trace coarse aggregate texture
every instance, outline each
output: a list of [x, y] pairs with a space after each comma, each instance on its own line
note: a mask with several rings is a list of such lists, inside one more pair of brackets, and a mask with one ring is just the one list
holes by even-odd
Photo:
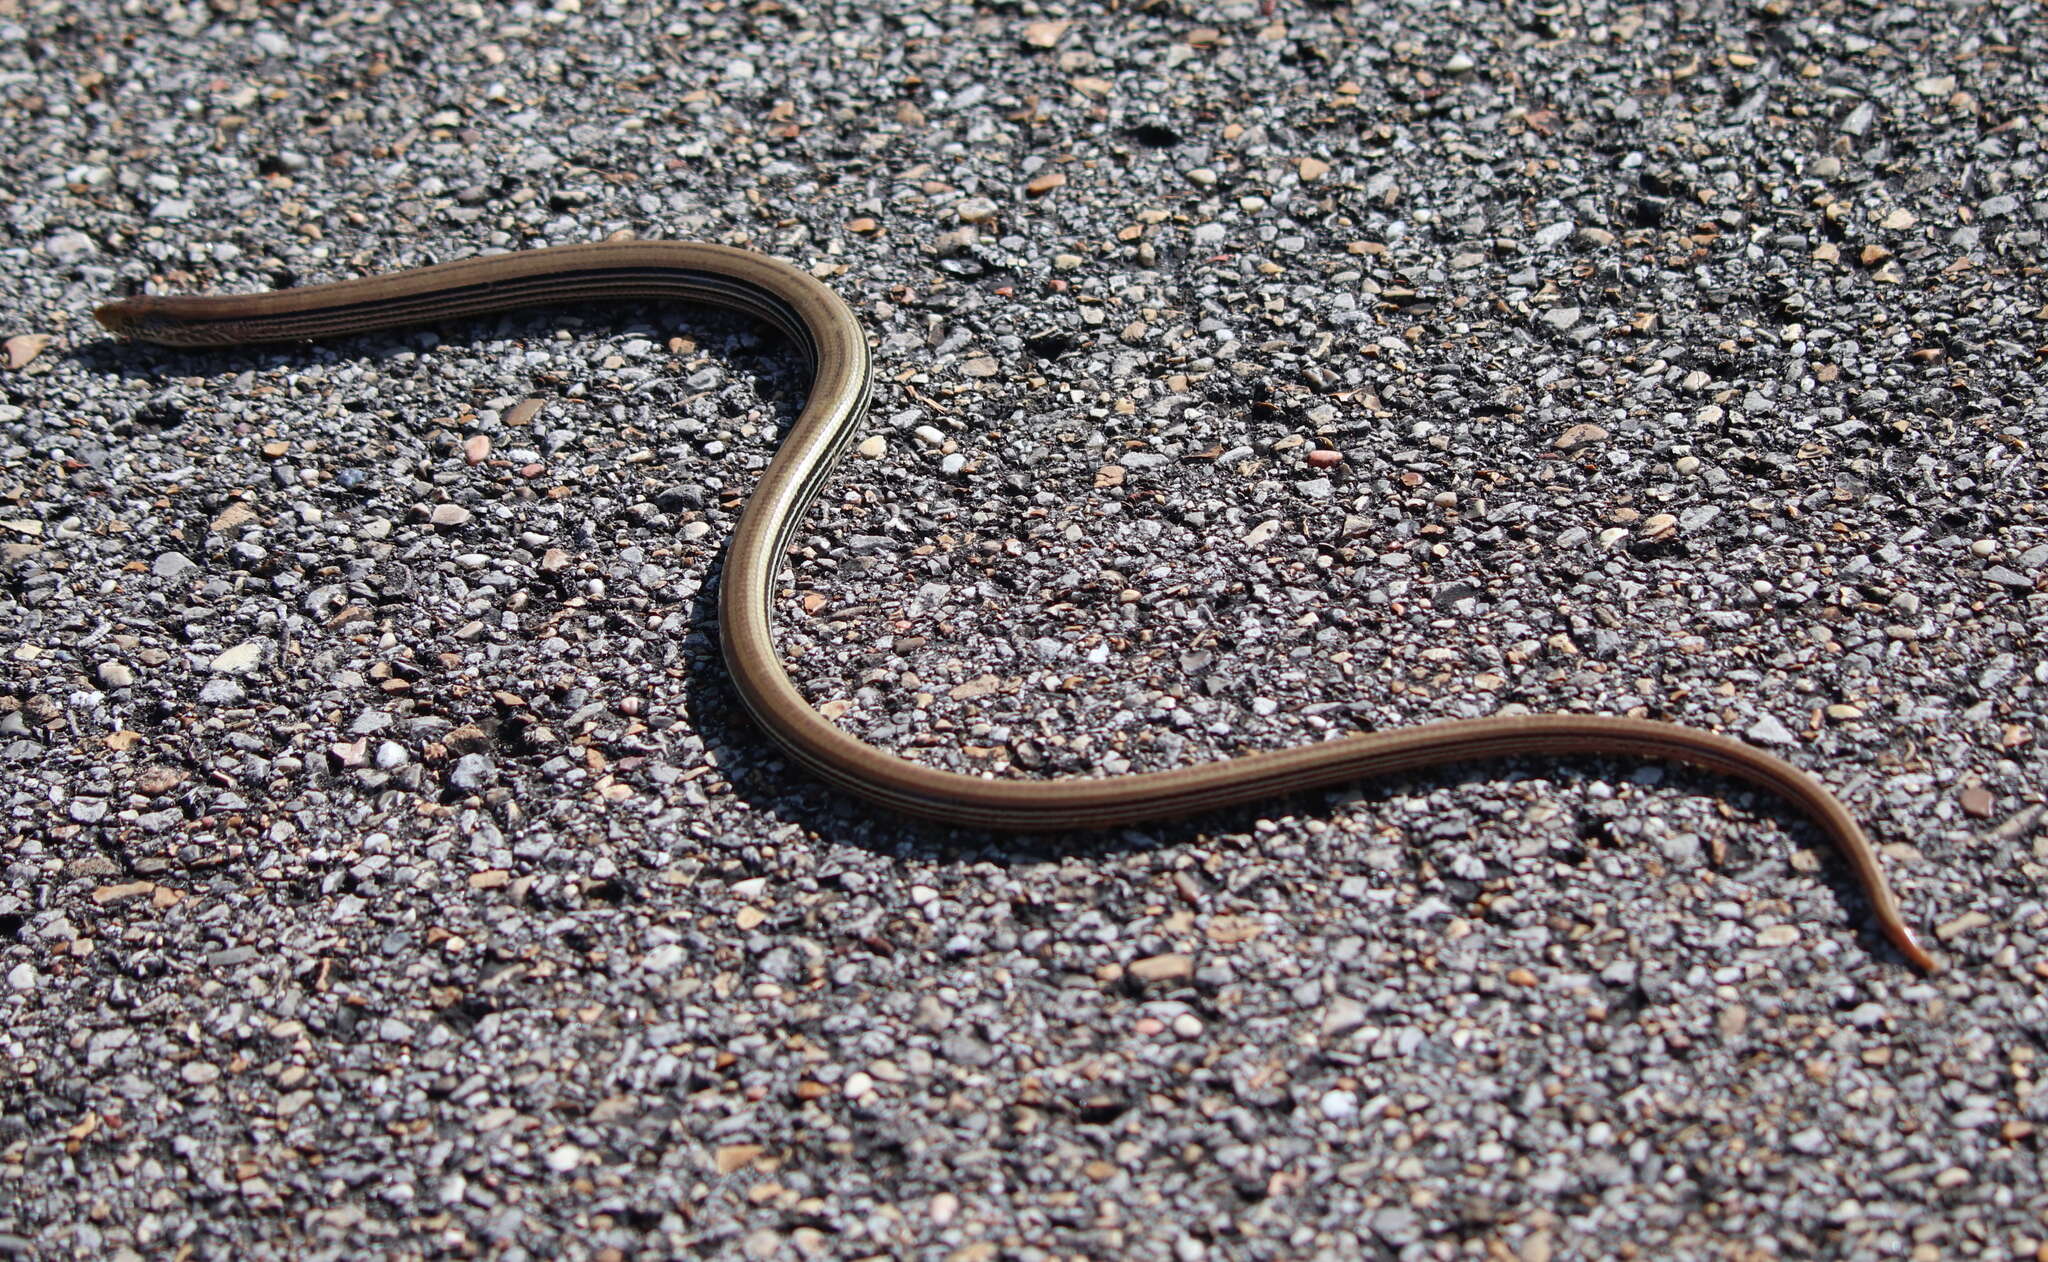
[[[7, 329], [0, 383], [0, 1252], [41, 1257], [1779, 1258], [2048, 1258], [2044, 697], [2048, 692], [2047, 14], [2039, 3], [1122, 3], [84, 3], [0, 0]], [[544, 311], [325, 345], [185, 354], [106, 342], [89, 309], [124, 292], [246, 291], [622, 232], [746, 244], [826, 276], [871, 329], [880, 374], [870, 436], [801, 528], [779, 616], [799, 686], [849, 731], [928, 764], [1000, 775], [1107, 774], [1508, 707], [1649, 715], [1743, 736], [1820, 775], [1867, 821], [1905, 903], [1951, 967], [1917, 977], [1870, 932], [1865, 901], [1809, 825], [1715, 777], [1592, 759], [1471, 766], [1114, 835], [996, 838], [882, 818], [791, 769], [737, 714], [715, 651], [717, 555], [805, 384], [791, 349], [742, 319], [680, 308]]]

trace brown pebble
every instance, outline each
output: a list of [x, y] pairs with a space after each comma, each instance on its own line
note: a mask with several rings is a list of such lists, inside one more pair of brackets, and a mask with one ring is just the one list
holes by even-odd
[[178, 787], [184, 780], [183, 773], [175, 768], [160, 764], [153, 764], [141, 769], [137, 774], [134, 786], [136, 791], [150, 797], [160, 796]]
[[1329, 469], [1340, 465], [1344, 459], [1342, 453], [1334, 450], [1324, 449], [1316, 449], [1308, 453], [1306, 458], [1309, 465], [1318, 469]]
[[209, 527], [210, 532], [224, 534], [255, 518], [257, 513], [245, 503], [236, 502], [230, 504], [214, 518]]
[[1780, 924], [1766, 927], [1758, 931], [1755, 939], [1757, 946], [1767, 948], [1781, 948], [1795, 944], [1799, 938], [1799, 930], [1795, 925]]
[[513, 427], [522, 427], [528, 425], [540, 411], [543, 405], [543, 400], [536, 398], [527, 398], [514, 405], [503, 417], [503, 424]]
[[94, 903], [101, 906], [150, 894], [156, 889], [155, 883], [147, 880], [138, 881], [100, 887], [94, 890], [92, 897]]
[[1581, 446], [1605, 441], [1610, 433], [1601, 426], [1591, 423], [1580, 423], [1570, 427], [1554, 441], [1554, 447], [1560, 450], [1571, 450]]
[[10, 369], [19, 370], [34, 361], [54, 340], [49, 334], [22, 334], [6, 339], [4, 346], [7, 364]]
[[1071, 24], [1071, 20], [1048, 20], [1029, 23], [1024, 28], [1022, 34], [1023, 41], [1027, 46], [1043, 49], [1050, 49], [1057, 45]]
[[1740, 1004], [1733, 1004], [1721, 1010], [1716, 1016], [1715, 1022], [1717, 1031], [1723, 1039], [1732, 1039], [1742, 1034], [1746, 1028], [1749, 1014], [1745, 1006]]
[[479, 433], [470, 436], [462, 443], [466, 463], [473, 466], [485, 460], [491, 450], [491, 441], [488, 435]]
[[992, 695], [1001, 691], [1001, 681], [996, 675], [984, 673], [953, 687], [949, 692], [949, 697], [955, 700], [970, 700]]
[[1127, 971], [1141, 981], [1150, 982], [1182, 980], [1192, 976], [1194, 969], [1192, 956], [1179, 953], [1168, 953], [1145, 958], [1132, 962]]
[[1971, 910], [1949, 921], [1934, 926], [1934, 933], [1937, 939], [1945, 943], [1974, 930], [1990, 926], [1994, 923], [1993, 918], [1981, 911]]
[[1053, 171], [1037, 175], [1025, 185], [1027, 194], [1033, 197], [1040, 197], [1067, 184], [1067, 177], [1063, 172]]
[[455, 504], [440, 504], [433, 507], [429, 516], [431, 523], [437, 526], [450, 528], [462, 526], [470, 521], [472, 516], [469, 510]]
[[1981, 786], [1971, 786], [1964, 789], [1959, 796], [1959, 802], [1965, 814], [1978, 819], [1988, 818], [1994, 811], [1995, 800], [1992, 794]]
[[289, 443], [281, 441], [271, 441], [262, 445], [261, 450], [262, 455], [270, 459], [279, 459], [286, 455], [290, 449]]
[[1330, 163], [1314, 157], [1305, 157], [1300, 160], [1297, 167], [1299, 179], [1305, 183], [1317, 181], [1330, 171]]

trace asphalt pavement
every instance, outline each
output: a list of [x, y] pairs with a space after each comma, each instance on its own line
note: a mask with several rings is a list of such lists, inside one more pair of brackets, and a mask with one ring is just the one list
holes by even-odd
[[[2038, 3], [797, 3], [0, 3], [6, 325], [0, 397], [0, 1253], [52, 1258], [1485, 1258], [2048, 1258], [2044, 1134], [2048, 440], [2048, 17]], [[1759, 791], [1707, 774], [1590, 757], [1460, 766], [1110, 834], [1000, 837], [897, 819], [807, 778], [739, 714], [716, 651], [719, 554], [807, 383], [795, 350], [746, 318], [679, 306], [550, 309], [309, 346], [177, 352], [108, 341], [90, 311], [122, 294], [252, 291], [615, 234], [720, 241], [787, 258], [844, 293], [871, 333], [879, 376], [865, 438], [798, 531], [776, 615], [798, 686], [847, 731], [924, 764], [1007, 777], [1121, 774], [1438, 719], [1526, 710], [1644, 715], [1738, 736], [1812, 771], [1866, 823], [1908, 913], [1948, 966], [1921, 977], [1877, 936], [1855, 880], [1809, 824]]]

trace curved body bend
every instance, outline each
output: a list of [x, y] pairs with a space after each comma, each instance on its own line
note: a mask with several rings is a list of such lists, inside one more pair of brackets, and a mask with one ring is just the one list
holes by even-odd
[[98, 308], [97, 319], [116, 334], [169, 345], [220, 345], [301, 340], [413, 325], [540, 305], [627, 299], [681, 299], [753, 314], [784, 332], [808, 357], [814, 376], [807, 402], [747, 503], [725, 563], [720, 599], [722, 651], [737, 689], [754, 721], [807, 770], [853, 794], [908, 814], [957, 825], [1004, 830], [1086, 829], [1169, 817], [1438, 764], [1514, 756], [1619, 755], [1696, 766], [1748, 782], [1783, 797], [1811, 818], [1839, 849], [1867, 894], [1882, 933], [1912, 964], [1931, 972], [1939, 966], [1910, 932], [1865, 832], [1826, 787], [1785, 761], [1731, 738], [1667, 723], [1621, 717], [1528, 715], [1439, 722], [1144, 774], [1045, 781], [998, 780], [932, 769], [871, 747], [840, 730], [810, 706], [789, 680], [775, 649], [772, 617], [775, 580], [793, 530], [858, 430], [867, 407], [870, 379], [867, 339], [851, 310], [825, 285], [792, 266], [752, 252], [699, 243], [617, 241], [484, 256], [395, 274], [246, 296], [137, 297]]

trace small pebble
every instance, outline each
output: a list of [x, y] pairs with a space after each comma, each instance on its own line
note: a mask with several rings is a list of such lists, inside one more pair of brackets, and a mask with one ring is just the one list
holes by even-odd
[[34, 362], [53, 341], [53, 336], [46, 334], [20, 334], [6, 339], [0, 346], [4, 351], [7, 367], [12, 370], [19, 370]]

